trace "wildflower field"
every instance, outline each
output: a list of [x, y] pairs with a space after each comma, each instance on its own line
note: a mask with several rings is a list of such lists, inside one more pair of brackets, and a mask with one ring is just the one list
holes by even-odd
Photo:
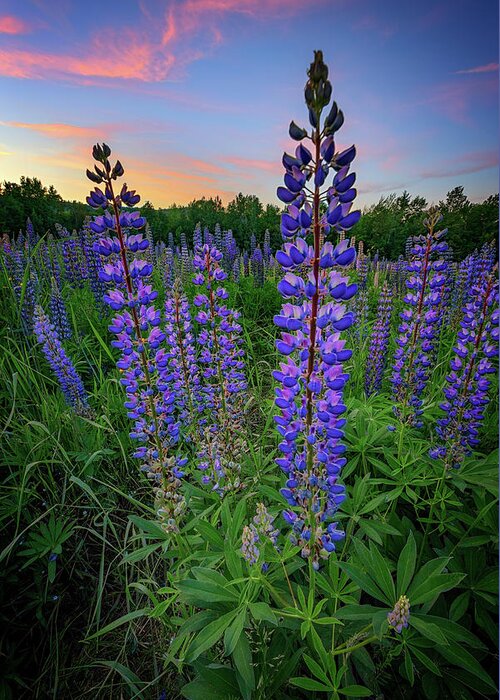
[[335, 144], [345, 116], [335, 100], [321, 52], [317, 51], [306, 75], [304, 124], [289, 124], [293, 150], [283, 155], [283, 181], [277, 182], [282, 243], [273, 247], [269, 233], [239, 246], [232, 231], [199, 223], [194, 230], [161, 239], [142, 214], [140, 196], [126, 182], [127, 158], [103, 143], [88, 149], [89, 215], [74, 232], [56, 224], [45, 234], [30, 224], [16, 236], [4, 235], [0, 246], [1, 314], [0, 362], [2, 482], [0, 697], [226, 700], [348, 698], [453, 700], [495, 697], [497, 692], [498, 526], [498, 287], [496, 242], [487, 243], [461, 260], [449, 246], [442, 214], [432, 206], [421, 216], [420, 231], [391, 260], [357, 237], [355, 146], [340, 151]]

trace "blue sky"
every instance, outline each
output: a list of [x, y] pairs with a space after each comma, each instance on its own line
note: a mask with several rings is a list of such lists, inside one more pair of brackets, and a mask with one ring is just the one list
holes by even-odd
[[18, 180], [21, 175], [38, 176], [68, 198], [83, 199], [88, 189], [83, 170], [90, 165], [91, 144], [105, 139], [125, 166], [128, 183], [159, 207], [217, 194], [226, 202], [239, 192], [257, 194], [265, 202], [276, 202], [275, 189], [281, 182], [280, 154], [291, 146], [287, 133], [288, 121], [306, 122], [303, 88], [314, 49], [321, 48], [330, 71], [335, 97], [347, 119], [337, 138], [339, 148], [356, 142], [359, 204], [366, 205], [393, 191], [424, 195], [430, 202], [442, 199], [450, 188], [462, 184], [475, 202], [498, 190], [498, 4], [492, 0], [480, 0], [473, 6], [464, 0], [430, 2], [354, 0], [266, 0], [133, 0], [84, 3], [74, 0], [0, 0], [0, 179]]

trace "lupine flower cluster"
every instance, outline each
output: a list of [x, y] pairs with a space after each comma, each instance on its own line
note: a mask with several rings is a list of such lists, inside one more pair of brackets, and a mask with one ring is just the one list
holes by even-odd
[[356, 262], [356, 266], [358, 274], [357, 285], [358, 283], [358, 294], [356, 295], [354, 307], [355, 321], [354, 327], [355, 329], [355, 335], [357, 339], [364, 338], [366, 335], [368, 312], [368, 294], [367, 281], [369, 265], [368, 257], [364, 253], [364, 245], [361, 240], [358, 244], [358, 252]]
[[392, 300], [393, 292], [385, 281], [381, 291], [378, 307], [376, 321], [372, 331], [365, 372], [365, 392], [367, 396], [379, 391], [382, 383], [386, 363], [387, 353], [390, 336], [392, 309]]
[[191, 314], [187, 297], [180, 290], [180, 286], [177, 282], [165, 302], [165, 330], [167, 342], [170, 348], [169, 353], [170, 369], [172, 373], [173, 388], [175, 393], [178, 416], [180, 423], [198, 429], [199, 414], [203, 409], [200, 375], [196, 359], [196, 351]]
[[387, 616], [389, 626], [394, 628], [397, 633], [400, 634], [403, 628], [408, 628], [410, 615], [410, 605], [408, 597], [402, 594], [395, 605], [394, 608]]
[[470, 300], [465, 306], [453, 358], [450, 363], [450, 373], [446, 376], [447, 385], [444, 390], [445, 400], [439, 406], [445, 413], [445, 417], [439, 418], [436, 427], [438, 444], [430, 450], [431, 457], [444, 459], [446, 467], [459, 468], [464, 459], [479, 442], [479, 430], [483, 421], [485, 408], [489, 401], [488, 393], [491, 383], [487, 376], [495, 372], [493, 360], [498, 354], [499, 319], [498, 298], [498, 281], [494, 272], [482, 274], [472, 289]]
[[54, 373], [57, 378], [62, 391], [67, 403], [72, 406], [76, 413], [82, 415], [88, 415], [89, 409], [88, 396], [80, 376], [66, 353], [56, 330], [42, 307], [38, 305], [35, 309], [34, 316], [34, 332], [38, 341], [42, 346], [42, 350]]
[[141, 468], [154, 484], [156, 512], [166, 532], [176, 532], [185, 504], [179, 489], [186, 459], [179, 458], [174, 451], [179, 435], [179, 425], [175, 415], [175, 390], [168, 354], [161, 346], [166, 334], [160, 329], [161, 315], [152, 303], [158, 296], [148, 281], [153, 269], [152, 263], [137, 256], [147, 249], [149, 242], [138, 230], [144, 227], [145, 221], [138, 211], [126, 211], [123, 206], [136, 206], [141, 197], [124, 184], [118, 196], [114, 195], [113, 182], [125, 172], [119, 160], [112, 168], [109, 159], [111, 151], [107, 144], [93, 146], [93, 157], [99, 165], [94, 166], [95, 172], [87, 170], [87, 177], [97, 184], [104, 184], [104, 192], [96, 186], [86, 201], [91, 207], [104, 209], [104, 214], [95, 217], [89, 224], [91, 230], [102, 236], [94, 245], [94, 250], [107, 259], [99, 273], [100, 279], [114, 287], [103, 298], [115, 313], [109, 329], [117, 338], [111, 344], [122, 351], [122, 355], [116, 366], [122, 371], [121, 382], [127, 394], [125, 406], [135, 426], [130, 435], [140, 443], [134, 454], [142, 463]]
[[71, 338], [72, 334], [68, 319], [65, 303], [62, 297], [59, 287], [55, 278], [52, 278], [52, 283], [51, 296], [49, 302], [49, 313], [52, 321], [57, 331], [59, 338], [63, 340]]
[[[354, 146], [340, 153], [335, 150], [334, 134], [342, 125], [344, 118], [335, 101], [321, 126], [321, 112], [330, 102], [332, 89], [322, 55], [318, 50], [308, 72], [305, 94], [311, 127], [312, 152], [302, 143], [309, 133], [292, 122], [289, 135], [299, 142], [294, 156], [284, 153], [285, 187], [278, 187], [277, 196], [288, 205], [281, 218], [281, 230], [286, 242], [275, 257], [286, 273], [277, 287], [286, 301], [274, 322], [283, 331], [276, 348], [286, 357], [273, 377], [279, 382], [275, 403], [281, 413], [274, 417], [282, 440], [279, 446], [282, 456], [275, 461], [287, 476], [286, 487], [281, 490], [291, 508], [282, 514], [292, 529], [291, 539], [300, 546], [302, 556], [311, 559], [314, 568], [319, 568], [319, 558], [327, 558], [344, 534], [333, 519], [339, 506], [345, 498], [345, 488], [339, 482], [340, 471], [346, 461], [342, 444], [345, 406], [342, 399], [342, 390], [348, 378], [341, 364], [352, 356], [340, 334], [353, 323], [353, 314], [347, 311], [345, 304], [355, 293], [357, 288], [341, 271], [355, 260], [355, 251], [345, 239], [335, 246], [324, 238], [332, 232], [348, 230], [360, 219], [360, 211], [350, 211], [356, 192], [353, 186], [356, 175], [348, 171], [355, 154]], [[322, 192], [332, 169], [335, 173], [333, 182]], [[321, 214], [320, 203], [325, 198], [327, 205], [325, 213]], [[307, 236], [312, 233], [312, 246], [307, 241]]]
[[279, 530], [275, 528], [273, 524], [275, 519], [267, 510], [263, 503], [258, 503], [256, 509], [256, 514], [253, 519], [253, 522], [248, 526], [244, 526], [242, 537], [242, 555], [251, 565], [256, 563], [261, 553], [256, 543], [268, 541], [275, 547], [277, 546], [277, 541], [279, 534]]
[[408, 307], [400, 315], [402, 322], [399, 327], [399, 335], [396, 341], [397, 347], [391, 381], [393, 385], [393, 394], [396, 401], [394, 408], [396, 416], [401, 420], [416, 427], [422, 427], [423, 400], [422, 396], [429, 378], [430, 354], [433, 350], [436, 336], [436, 326], [439, 316], [440, 290], [444, 283], [447, 264], [440, 256], [446, 251], [447, 245], [443, 240], [446, 230], [436, 231], [436, 227], [442, 218], [438, 212], [433, 211], [425, 222], [428, 232], [412, 248], [410, 261], [407, 265], [407, 269], [410, 274], [406, 281], [407, 291], [404, 300]]
[[201, 348], [199, 359], [202, 384], [199, 400], [204, 412], [204, 431], [198, 466], [203, 472], [203, 484], [211, 484], [213, 489], [220, 494], [241, 487], [239, 457], [244, 447], [241, 442], [242, 394], [246, 388], [241, 332], [241, 327], [238, 322], [240, 314], [224, 304], [229, 295], [221, 283], [227, 279], [227, 273], [221, 268], [222, 253], [209, 244], [205, 244], [196, 251], [193, 263], [196, 273], [192, 281], [205, 292], [196, 295], [193, 303], [199, 309], [195, 319], [201, 326], [197, 341]]

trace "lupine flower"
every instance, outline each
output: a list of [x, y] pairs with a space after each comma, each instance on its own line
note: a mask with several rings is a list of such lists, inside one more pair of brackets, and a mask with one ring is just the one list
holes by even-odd
[[270, 232], [267, 228], [264, 233], [263, 250], [264, 260], [268, 263], [271, 256], [271, 247]]
[[256, 507], [256, 514], [253, 519], [253, 524], [257, 532], [261, 537], [269, 539], [273, 545], [276, 545], [279, 532], [279, 530], [273, 527], [273, 523], [276, 517], [272, 517], [263, 503], [258, 503]]
[[250, 259], [251, 270], [255, 285], [259, 287], [263, 286], [264, 282], [264, 261], [262, 251], [260, 247], [256, 247], [253, 252]]
[[441, 255], [448, 247], [443, 240], [446, 230], [436, 232], [435, 228], [442, 218], [438, 212], [432, 212], [425, 223], [428, 229], [427, 235], [420, 238], [418, 243], [414, 245], [407, 269], [410, 274], [406, 282], [408, 291], [403, 299], [409, 307], [400, 314], [402, 321], [399, 327], [393, 372], [391, 379], [396, 404], [393, 409], [399, 419], [417, 427], [422, 427], [423, 400], [422, 396], [427, 384], [431, 363], [430, 354], [434, 348], [438, 315], [437, 307], [440, 301], [440, 290], [445, 281], [444, 273], [448, 264], [441, 258], [433, 260], [436, 255]]
[[[24, 333], [29, 335], [33, 332], [34, 324], [34, 315], [35, 309], [39, 295], [40, 287], [39, 279], [35, 269], [32, 269], [27, 277], [21, 309], [21, 322]], [[21, 297], [21, 288], [19, 288], [19, 297]]]
[[133, 455], [142, 461], [141, 469], [154, 484], [156, 510], [163, 527], [167, 532], [176, 532], [185, 504], [183, 496], [179, 491], [182, 468], [187, 460], [177, 457], [174, 451], [179, 435], [179, 425], [175, 418], [175, 392], [169, 367], [169, 356], [161, 345], [166, 335], [160, 328], [162, 314], [152, 305], [158, 294], [148, 282], [154, 266], [149, 262], [134, 256], [148, 249], [149, 242], [138, 230], [144, 227], [145, 221], [138, 211], [129, 212], [122, 209], [122, 205], [135, 206], [141, 198], [124, 184], [118, 196], [114, 194], [113, 181], [123, 174], [123, 168], [118, 160], [113, 169], [108, 159], [111, 152], [106, 144], [94, 146], [95, 172], [87, 171], [88, 177], [97, 184], [105, 183], [105, 191], [96, 188], [88, 203], [92, 206], [104, 209], [104, 214], [95, 217], [89, 225], [94, 232], [105, 235], [94, 244], [94, 250], [110, 262], [103, 263], [99, 279], [114, 286], [103, 299], [116, 312], [109, 329], [117, 337], [111, 344], [123, 352], [117, 366], [122, 373], [121, 382], [127, 394], [126, 406], [129, 417], [135, 422], [130, 436], [140, 444]]
[[[355, 294], [357, 286], [339, 271], [355, 261], [355, 251], [345, 239], [336, 246], [323, 240], [330, 232], [350, 229], [360, 219], [360, 212], [351, 210], [356, 191], [353, 187], [356, 175], [348, 171], [355, 154], [355, 146], [336, 153], [333, 135], [343, 124], [343, 115], [334, 101], [321, 127], [321, 111], [329, 104], [332, 90], [321, 52], [317, 51], [309, 70], [305, 93], [312, 129], [313, 153], [302, 143], [308, 132], [291, 122], [289, 136], [300, 142], [293, 155], [283, 154], [285, 187], [278, 187], [277, 196], [288, 206], [281, 218], [281, 230], [286, 242], [275, 257], [287, 273], [277, 287], [286, 301], [274, 322], [283, 331], [276, 347], [285, 358], [273, 375], [279, 383], [275, 402], [281, 413], [275, 417], [277, 428], [283, 439], [279, 446], [282, 456], [275, 461], [287, 476], [286, 487], [281, 491], [291, 507], [282, 514], [292, 529], [291, 540], [300, 546], [303, 558], [311, 557], [313, 567], [318, 568], [320, 558], [326, 558], [345, 535], [332, 520], [345, 497], [345, 489], [339, 482], [340, 471], [346, 461], [342, 444], [345, 406], [342, 399], [342, 390], [348, 378], [341, 364], [352, 356], [340, 334], [353, 323], [353, 314], [347, 311], [344, 303]], [[325, 213], [321, 216], [320, 201], [324, 195], [328, 204]], [[327, 184], [332, 169], [336, 172], [332, 184]], [[313, 233], [312, 246], [307, 241], [307, 236]], [[310, 187], [313, 191], [312, 199], [308, 193]], [[326, 182], [327, 191], [320, 191]]]
[[87, 415], [89, 410], [88, 397], [80, 377], [73, 364], [67, 355], [62, 345], [54, 326], [40, 305], [35, 307], [34, 322], [34, 332], [38, 341], [42, 346], [42, 350], [58, 381], [67, 403], [80, 415]]
[[212, 484], [212, 488], [220, 494], [241, 486], [239, 475], [240, 467], [238, 457], [243, 449], [241, 429], [242, 407], [242, 392], [246, 389], [241, 332], [241, 327], [238, 323], [239, 313], [230, 309], [223, 303], [228, 297], [228, 293], [220, 284], [227, 279], [227, 273], [221, 268], [222, 254], [217, 249], [206, 244], [196, 251], [193, 262], [196, 272], [192, 282], [201, 287], [201, 292], [195, 296], [193, 304], [199, 309], [195, 319], [202, 327], [196, 340], [201, 347], [199, 359], [201, 367], [202, 385], [201, 394], [206, 417], [206, 426], [202, 438], [204, 446], [199, 455], [199, 467], [204, 473], [202, 479], [204, 484]]
[[202, 237], [201, 226], [199, 222], [196, 225], [193, 235], [193, 248], [194, 250], [202, 245]]
[[387, 356], [387, 351], [389, 342], [392, 311], [392, 290], [388, 287], [387, 282], [384, 282], [380, 296], [376, 320], [372, 331], [365, 372], [365, 392], [367, 396], [379, 391], [382, 382]]
[[439, 441], [430, 451], [430, 457], [443, 459], [447, 467], [459, 468], [464, 459], [479, 442], [479, 430], [484, 418], [484, 410], [489, 401], [488, 393], [491, 384], [486, 375], [496, 372], [492, 359], [498, 355], [498, 322], [499, 318], [498, 301], [498, 283], [494, 272], [482, 276], [473, 288], [470, 300], [465, 307], [460, 329], [450, 366], [451, 372], [446, 376], [447, 385], [444, 390], [446, 400], [439, 405], [446, 415], [437, 421], [436, 432]]
[[243, 530], [241, 551], [244, 558], [250, 565], [256, 564], [260, 556], [260, 552], [256, 545], [259, 539], [257, 532], [250, 526], [244, 526]]
[[49, 302], [49, 312], [51, 319], [60, 339], [64, 340], [70, 338], [72, 334], [67, 315], [66, 307], [59, 288], [56, 279], [52, 277], [51, 290], [51, 296]]
[[400, 634], [403, 628], [407, 628], [409, 623], [410, 611], [410, 605], [409, 600], [406, 595], [402, 595], [395, 604], [394, 608], [387, 616], [389, 626], [394, 628], [397, 633]]
[[364, 339], [366, 335], [368, 314], [368, 295], [367, 282], [369, 266], [369, 261], [363, 250], [364, 246], [361, 240], [358, 245], [358, 255], [356, 261], [356, 267], [358, 274], [358, 293], [355, 298], [354, 308], [355, 320], [354, 329], [355, 327], [355, 335], [357, 339]]
[[201, 390], [200, 374], [197, 366], [195, 344], [189, 303], [186, 296], [180, 293], [179, 284], [175, 284], [172, 292], [167, 297], [165, 304], [165, 327], [166, 339], [170, 347], [169, 356], [169, 366], [172, 373], [172, 380], [176, 398], [176, 407], [179, 412], [179, 420], [182, 425], [198, 429], [199, 414], [203, 409]]

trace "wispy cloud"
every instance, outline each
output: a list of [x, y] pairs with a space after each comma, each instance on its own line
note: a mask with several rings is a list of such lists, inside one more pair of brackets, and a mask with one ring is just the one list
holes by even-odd
[[[17, 46], [0, 49], [0, 75], [24, 79], [68, 80], [79, 83], [92, 84], [114, 80], [136, 81], [140, 83], [157, 83], [178, 78], [187, 65], [202, 58], [224, 40], [220, 21], [227, 14], [243, 14], [257, 21], [263, 21], [271, 17], [291, 16], [303, 11], [303, 3], [299, 0], [269, 0], [264, 4], [258, 0], [181, 0], [171, 3], [159, 15], [157, 0], [142, 0], [140, 6], [142, 21], [115, 29], [105, 26], [84, 41], [76, 44], [73, 52], [67, 53], [37, 51]], [[4, 32], [19, 34], [22, 23], [16, 24], [15, 18], [4, 18]], [[323, 3], [327, 0], [312, 0], [313, 4]]]
[[0, 122], [0, 125], [5, 126], [30, 130], [56, 139], [72, 139], [77, 138], [90, 139], [94, 139], [103, 135], [103, 128], [79, 126], [62, 123], [29, 123], [10, 121], [8, 122]]
[[499, 71], [499, 64], [493, 62], [491, 63], [475, 67], [468, 69], [466, 69], [455, 71], [456, 74], [477, 74], [495, 72]]
[[224, 162], [242, 169], [258, 170], [262, 170], [273, 173], [282, 173], [282, 167], [279, 161], [272, 161], [253, 159], [233, 156], [224, 157]]
[[29, 25], [23, 20], [14, 16], [4, 15], [0, 17], [0, 34], [4, 34], [15, 35], [28, 33], [30, 29]]
[[470, 174], [493, 168], [498, 167], [499, 157], [497, 151], [478, 151], [461, 154], [460, 156], [440, 162], [438, 166], [432, 169], [426, 170], [419, 173], [422, 178], [439, 178]]

